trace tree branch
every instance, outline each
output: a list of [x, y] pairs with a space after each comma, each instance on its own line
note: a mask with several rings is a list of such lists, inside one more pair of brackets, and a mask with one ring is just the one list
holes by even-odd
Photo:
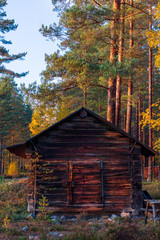
[[89, 86], [98, 87], [106, 89], [104, 90], [109, 90], [110, 88], [104, 86], [99, 84], [89, 84]]
[[[148, 14], [142, 10], [140, 10], [132, 14], [128, 15], [127, 16], [123, 18], [123, 20], [131, 17], [140, 13], [144, 13], [148, 15], [150, 14]], [[143, 10], [148, 9], [148, 7], [147, 7]]]
[[66, 91], [77, 87], [78, 85], [77, 83], [76, 85], [69, 87], [65, 87], [67, 88], [62, 89], [62, 91]]
[[94, 3], [100, 7], [101, 7], [101, 6], [97, 1], [93, 0], [92, 0]]
[[[89, 84], [89, 86], [95, 87], [99, 87], [104, 89], [107, 90], [111, 89], [100, 84]], [[69, 86], [65, 88], [59, 90], [62, 91], [67, 91], [74, 88], [78, 87], [78, 84], [73, 85], [75, 86]]]
[[143, 9], [140, 8], [134, 5], [132, 7], [129, 3], [125, 2], [125, 5], [127, 5], [133, 8], [137, 9], [146, 14], [149, 15], [149, 13], [143, 10], [149, 9], [149, 7], [147, 7]]

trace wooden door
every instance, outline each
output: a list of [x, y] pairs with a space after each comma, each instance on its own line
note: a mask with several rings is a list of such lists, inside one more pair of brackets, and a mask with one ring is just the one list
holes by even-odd
[[103, 204], [103, 198], [104, 200], [103, 191], [103, 166], [102, 162], [98, 161], [99, 162], [84, 162], [78, 161], [80, 162], [69, 162], [68, 165], [68, 174], [67, 201], [68, 205], [82, 205]]

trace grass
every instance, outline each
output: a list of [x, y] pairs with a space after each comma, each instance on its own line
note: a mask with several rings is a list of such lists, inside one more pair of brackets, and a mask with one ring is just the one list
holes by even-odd
[[157, 180], [152, 181], [154, 182], [143, 182], [143, 187], [142, 185], [143, 190], [147, 190], [153, 199], [160, 199], [160, 182]]
[[[32, 235], [37, 235], [39, 240], [48, 240], [55, 239], [49, 232], [55, 232], [62, 233], [64, 237], [56, 239], [70, 240], [126, 240], [130, 239], [135, 240], [160, 240], [160, 222], [157, 222], [155, 226], [152, 221], [148, 221], [147, 225], [144, 225], [144, 219], [138, 220], [137, 221], [118, 218], [116, 222], [109, 221], [107, 217], [103, 217], [100, 222], [97, 218], [87, 220], [86, 215], [82, 214], [78, 216], [76, 221], [59, 221], [58, 223], [53, 221], [49, 218], [44, 218], [40, 216], [35, 220], [31, 218], [28, 218], [27, 207], [26, 198], [27, 200], [27, 184], [26, 180], [17, 181], [13, 180], [4, 180], [0, 182], [0, 239], [11, 240], [27, 240]], [[160, 182], [155, 181], [151, 183], [143, 183], [143, 189], [147, 189], [153, 198], [160, 198]], [[27, 226], [26, 230], [22, 229]]]
[[27, 204], [26, 201], [27, 197], [26, 190], [26, 180], [22, 180], [19, 182], [12, 180], [4, 180], [4, 181], [0, 183], [0, 221], [2, 221], [6, 216], [10, 219], [13, 220], [18, 219], [22, 219], [26, 218], [27, 214], [26, 208]]

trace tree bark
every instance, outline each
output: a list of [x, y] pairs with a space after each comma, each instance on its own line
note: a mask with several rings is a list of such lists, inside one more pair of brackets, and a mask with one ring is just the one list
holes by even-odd
[[141, 89], [139, 89], [139, 115], [138, 113], [139, 119], [139, 131], [138, 138], [141, 142], [142, 140], [142, 135], [141, 124], [142, 116], [141, 118], [142, 108], [142, 96]]
[[87, 96], [86, 90], [84, 90], [83, 95], [83, 107], [86, 108], [87, 102], [86, 98]]
[[[117, 75], [116, 92], [116, 102], [115, 119], [115, 125], [120, 126], [121, 124], [121, 118], [120, 114], [121, 108], [121, 89], [122, 79], [120, 75]], [[119, 45], [119, 49], [118, 62], [121, 63], [123, 59], [123, 49], [124, 37], [123, 39], [124, 33], [124, 22], [125, 8], [124, 10], [125, 4], [125, 0], [122, 0], [121, 3], [121, 11], [120, 28]]]
[[[128, 95], [127, 108], [127, 112], [126, 127], [126, 131], [127, 133], [131, 133], [131, 128], [132, 112], [132, 99], [133, 83], [133, 75], [132, 73], [129, 77], [128, 84]], [[130, 28], [129, 32], [130, 38], [129, 42], [130, 54], [130, 58], [132, 58], [133, 44], [133, 19], [132, 15], [133, 11], [131, 10], [130, 24], [129, 22]], [[130, 0], [130, 5], [132, 9], [133, 6], [133, 0]]]
[[[118, 54], [117, 39], [117, 30], [116, 28], [119, 21], [119, 14], [117, 14], [118, 10], [120, 10], [120, 0], [114, 0], [113, 3], [113, 9], [114, 13], [113, 20], [111, 23], [111, 40], [110, 57], [110, 61], [112, 64], [116, 64], [116, 57]], [[115, 124], [115, 108], [116, 90], [116, 78], [112, 76], [109, 77], [108, 88], [109, 86], [108, 95], [108, 99], [107, 116], [107, 120]]]
[[100, 115], [101, 111], [101, 88], [98, 92], [98, 112]]
[[0, 143], [0, 175], [4, 174], [3, 173], [3, 164], [2, 166], [3, 160], [3, 147], [2, 149], [3, 145], [3, 138], [1, 138]]
[[[151, 125], [152, 115], [152, 85], [153, 81], [152, 66], [152, 49], [153, 48], [149, 47], [149, 121], [150, 119], [149, 128], [149, 147], [152, 148], [152, 129]], [[152, 167], [153, 169], [152, 157], [150, 156], [148, 160], [149, 161], [148, 164], [148, 179], [146, 180], [151, 181], [152, 181]], [[149, 14], [150, 15], [149, 22], [149, 31], [153, 30], [152, 29], [152, 1], [150, 1], [150, 5]]]
[[138, 112], [139, 108], [138, 101], [136, 104], [135, 120], [135, 138], [139, 139], [137, 138], [139, 138], [139, 110]]

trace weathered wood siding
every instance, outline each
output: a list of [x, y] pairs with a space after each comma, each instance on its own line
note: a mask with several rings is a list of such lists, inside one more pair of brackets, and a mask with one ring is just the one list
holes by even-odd
[[[47, 197], [50, 207], [54, 206], [59, 211], [94, 211], [119, 212], [126, 208], [131, 207], [131, 205], [135, 205], [132, 198], [136, 191], [133, 191], [133, 184], [136, 185], [136, 180], [139, 176], [139, 171], [137, 176], [136, 168], [134, 169], [135, 164], [137, 164], [139, 160], [139, 155], [132, 155], [132, 160], [130, 160], [129, 154], [130, 148], [129, 139], [125, 136], [88, 114], [88, 116], [83, 118], [78, 114], [45, 133], [37, 139], [34, 143], [42, 160], [37, 168], [37, 177], [36, 181], [37, 191], [37, 204], [42, 194]], [[140, 191], [140, 186], [138, 186], [138, 191]], [[135, 174], [137, 177], [133, 180]], [[132, 172], [130, 164], [132, 166]]]
[[142, 183], [141, 166], [141, 147], [136, 145], [133, 150], [132, 154], [130, 155], [131, 167], [132, 185], [132, 205], [131, 205], [133, 209], [140, 209], [143, 205], [142, 187]]

